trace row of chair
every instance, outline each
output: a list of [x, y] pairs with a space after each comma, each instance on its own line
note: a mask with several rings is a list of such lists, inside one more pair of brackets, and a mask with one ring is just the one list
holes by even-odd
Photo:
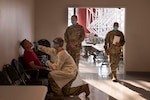
[[[25, 65], [24, 60], [23, 62], [23, 58], [21, 55], [18, 60], [16, 59], [12, 59], [11, 63], [9, 64], [2, 65], [4, 66], [3, 67], [2, 71], [0, 71], [0, 84], [1, 86], [6, 85], [43, 85], [48, 87], [48, 92], [52, 91], [51, 90], [51, 87], [50, 89], [48, 78], [46, 78], [40, 77], [40, 70], [36, 69], [37, 70], [33, 69], [26, 69], [24, 65]], [[47, 57], [50, 61], [50, 55], [48, 55], [45, 53], [40, 51], [37, 48], [33, 49], [33, 50], [39, 59], [40, 61], [43, 56], [43, 55]], [[41, 45], [45, 46], [50, 47], [50, 42], [48, 40], [44, 39], [40, 39], [38, 42], [40, 46]], [[48, 99], [46, 94], [45, 100], [49, 100]], [[34, 76], [36, 77], [33, 77], [32, 73], [34, 73]]]
[[[2, 71], [0, 71], [0, 85], [43, 85], [48, 86], [48, 79], [46, 78], [40, 78], [39, 75], [39, 70], [35, 69], [37, 70], [32, 69], [34, 70], [25, 70], [19, 58], [18, 60], [16, 59], [12, 59], [11, 64], [5, 64], [3, 67]], [[29, 73], [31, 73], [31, 71], [35, 73], [36, 73], [36, 77], [33, 78]]]
[[[26, 85], [30, 84], [28, 85], [46, 85], [47, 87], [48, 83], [48, 79], [44, 78], [39, 78], [39, 70], [24, 70], [26, 69], [22, 66], [25, 65], [21, 56], [20, 56], [18, 60], [16, 59], [12, 59], [11, 64], [6, 64], [3, 66], [3, 70], [1, 71], [0, 72], [0, 85]], [[49, 60], [50, 58], [50, 56], [46, 54], [45, 53], [40, 51], [35, 48], [33, 51], [34, 51], [40, 60], [41, 60], [42, 56], [44, 55], [48, 57]], [[45, 46], [50, 47], [51, 45], [49, 41], [45, 39], [41, 39], [37, 42], [41, 45]], [[29, 73], [33, 73], [37, 75], [34, 78], [32, 77], [31, 76]]]

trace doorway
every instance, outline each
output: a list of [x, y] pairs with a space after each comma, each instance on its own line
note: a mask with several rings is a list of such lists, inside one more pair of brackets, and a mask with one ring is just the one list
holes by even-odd
[[78, 16], [78, 23], [82, 25], [82, 27], [83, 25], [86, 33], [86, 35], [87, 35], [91, 33], [97, 34], [99, 37], [104, 38], [105, 38], [107, 32], [111, 30], [112, 30], [113, 27], [112, 26], [114, 22], [118, 22], [119, 24], [119, 30], [121, 30], [125, 35], [125, 8], [86, 8], [88, 7], [84, 8], [80, 8], [80, 7], [78, 8], [68, 7], [68, 26], [72, 25], [71, 24], [71, 19], [70, 19], [73, 14], [74, 16], [74, 14]]
[[[85, 40], [92, 34], [96, 34], [99, 37], [100, 41], [99, 43], [103, 44], [104, 43], [104, 39], [107, 33], [108, 32], [113, 29], [113, 24], [114, 22], [118, 22], [119, 24], [119, 30], [123, 32], [124, 36], [125, 34], [125, 8], [112, 8], [90, 7], [80, 7], [76, 8], [72, 7], [68, 7], [68, 26], [72, 25], [71, 24], [71, 16], [73, 15], [77, 15], [78, 17], [78, 23], [82, 25], [84, 27], [86, 35]], [[120, 71], [118, 72], [123, 73], [124, 73], [124, 68], [123, 55], [122, 53], [122, 57], [119, 69]], [[92, 60], [90, 57], [88, 60], [89, 62], [94, 63], [93, 56], [92, 55]], [[123, 51], [124, 53], [124, 48]], [[84, 51], [86, 50], [81, 50]], [[96, 65], [97, 66], [100, 64]]]

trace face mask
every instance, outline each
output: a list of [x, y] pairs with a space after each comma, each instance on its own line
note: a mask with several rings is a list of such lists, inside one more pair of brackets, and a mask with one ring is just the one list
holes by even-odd
[[114, 29], [116, 32], [118, 29], [118, 27], [115, 26]]
[[76, 23], [76, 21], [72, 21], [74, 20], [71, 21], [72, 25], [75, 25]]

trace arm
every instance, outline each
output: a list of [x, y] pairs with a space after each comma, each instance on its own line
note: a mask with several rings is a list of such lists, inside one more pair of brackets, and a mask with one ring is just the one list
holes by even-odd
[[49, 55], [56, 54], [56, 50], [53, 48], [48, 47], [40, 45], [38, 45], [38, 50], [42, 51], [43, 52], [44, 52]]
[[65, 33], [64, 34], [64, 39], [67, 44], [68, 40], [68, 28], [67, 28]]
[[66, 30], [66, 32], [64, 34], [64, 39], [66, 43], [70, 45], [70, 47], [74, 48], [75, 47], [74, 42], [69, 41], [70, 34], [69, 36], [70, 31], [70, 27], [69, 26]]
[[109, 43], [109, 32], [108, 32], [105, 38], [105, 42], [104, 47], [106, 54], [109, 55], [108, 49], [110, 44]]
[[54, 70], [61, 70], [62, 67], [66, 59], [65, 53], [59, 53], [58, 55], [57, 53], [56, 61], [53, 63], [52, 63], [49, 61], [45, 62], [47, 63], [45, 64]]
[[108, 40], [109, 34], [110, 33], [107, 33], [105, 38], [105, 42], [104, 46], [105, 52], [108, 48], [108, 45], [109, 41], [108, 43], [109, 38]]
[[45, 68], [34, 64], [34, 61], [32, 61], [28, 63], [31, 68], [34, 69], [43, 69]]
[[122, 47], [125, 43], [125, 39], [123, 33], [121, 33], [121, 37], [120, 44]]
[[79, 26], [77, 27], [75, 33], [74, 31], [74, 35], [75, 39], [73, 39], [73, 43], [75, 46], [76, 48], [76, 45], [81, 45], [81, 44], [85, 37], [85, 33], [84, 29], [81, 25], [77, 25]]

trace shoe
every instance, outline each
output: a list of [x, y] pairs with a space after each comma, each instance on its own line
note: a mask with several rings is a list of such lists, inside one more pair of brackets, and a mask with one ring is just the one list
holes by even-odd
[[111, 73], [112, 81], [114, 82], [118, 82], [116, 74], [116, 71], [112, 71]]
[[112, 80], [114, 82], [118, 82], [117, 78], [115, 77], [113, 77]]
[[89, 87], [88, 84], [85, 84], [84, 87], [84, 92], [87, 94], [85, 96], [87, 97], [90, 93]]

